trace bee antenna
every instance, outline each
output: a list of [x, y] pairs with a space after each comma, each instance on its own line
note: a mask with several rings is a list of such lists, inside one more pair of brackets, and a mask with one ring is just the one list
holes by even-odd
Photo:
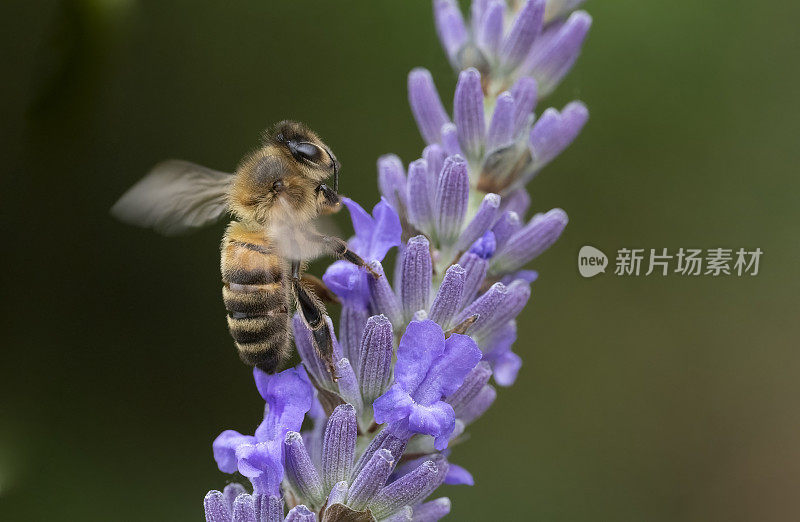
[[334, 192], [338, 194], [339, 176], [337, 163], [330, 152], [326, 147], [325, 150], [329, 157], [332, 163], [333, 167], [333, 188]]

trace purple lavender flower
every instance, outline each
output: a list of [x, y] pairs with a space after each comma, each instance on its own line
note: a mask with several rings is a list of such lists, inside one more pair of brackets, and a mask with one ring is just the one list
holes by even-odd
[[[527, 0], [508, 4], [498, 0], [474, 0], [466, 22], [454, 0], [433, 0], [438, 35], [453, 66], [459, 71], [452, 122], [440, 99], [429, 71], [415, 68], [408, 78], [409, 103], [427, 147], [406, 169], [397, 155], [384, 155], [378, 159], [378, 185], [383, 197], [370, 214], [352, 200], [343, 198], [356, 231], [348, 246], [366, 260], [377, 279], [345, 262], [332, 263], [322, 279], [342, 302], [338, 334], [333, 336], [334, 376], [315, 350], [308, 327], [296, 316], [293, 322], [294, 338], [303, 366], [271, 376], [255, 371], [256, 386], [267, 404], [264, 420], [251, 436], [227, 429], [213, 443], [214, 456], [221, 471], [250, 478], [252, 493], [237, 483], [207, 494], [204, 503], [207, 522], [252, 522], [373, 520], [378, 521], [436, 521], [450, 513], [448, 498], [428, 499], [441, 484], [471, 485], [475, 482], [468, 470], [450, 462], [450, 450], [465, 438], [462, 434], [496, 401], [497, 386], [510, 386], [517, 378], [523, 359], [511, 350], [517, 336], [517, 318], [532, 295], [531, 285], [539, 275], [525, 266], [553, 244], [566, 227], [567, 214], [558, 208], [526, 218], [531, 202], [524, 186], [575, 139], [589, 116], [580, 101], [533, 116], [538, 99], [551, 91], [573, 65], [592, 20], [586, 13], [574, 10], [582, 0]], [[382, 264], [391, 248], [398, 247], [392, 284]]]
[[[577, 59], [591, 23], [591, 18], [585, 11], [570, 12], [583, 2], [579, 0], [529, 0], [515, 3], [510, 13], [506, 2], [499, 0], [474, 0], [471, 5], [469, 22], [465, 21], [455, 0], [434, 0], [434, 15], [439, 38], [454, 69], [461, 70], [473, 67], [485, 74], [484, 90], [490, 97], [495, 97], [512, 86], [521, 77], [533, 77], [538, 84], [540, 97], [550, 93], [564, 77]], [[437, 103], [431, 99], [430, 107]]]
[[455, 425], [455, 416], [452, 407], [442, 399], [457, 390], [468, 373], [481, 360], [481, 353], [474, 340], [465, 335], [455, 334], [446, 339], [442, 327], [431, 321], [411, 321], [401, 340], [397, 352], [397, 362], [395, 366], [395, 382], [389, 390], [374, 402], [374, 412], [376, 423], [391, 423], [391, 429], [434, 436], [436, 449], [441, 450], [446, 447]]

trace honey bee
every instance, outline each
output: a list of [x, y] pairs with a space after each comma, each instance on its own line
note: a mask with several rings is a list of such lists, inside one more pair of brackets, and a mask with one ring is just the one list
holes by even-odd
[[[163, 162], [125, 193], [112, 208], [112, 214], [124, 222], [153, 229], [165, 235], [177, 235], [214, 222], [228, 211], [234, 218], [227, 228], [221, 244], [222, 293], [227, 313], [227, 323], [242, 361], [270, 373], [277, 371], [291, 355], [290, 300], [310, 330], [315, 346], [334, 378], [333, 345], [325, 308], [314, 287], [324, 294], [326, 289], [320, 280], [303, 275], [304, 262], [325, 254], [349, 261], [377, 276], [358, 255], [348, 249], [346, 242], [335, 236], [319, 233], [316, 221], [319, 215], [337, 211], [340, 206], [338, 188], [340, 164], [327, 145], [312, 131], [300, 122], [282, 121], [265, 133], [263, 145], [243, 159], [232, 175], [187, 162], [174, 160]], [[333, 176], [333, 187], [324, 182]]]

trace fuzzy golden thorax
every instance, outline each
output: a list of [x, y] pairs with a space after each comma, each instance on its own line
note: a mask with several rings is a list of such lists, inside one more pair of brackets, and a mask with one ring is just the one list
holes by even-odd
[[316, 218], [325, 205], [325, 200], [318, 187], [339, 168], [339, 164], [329, 149], [314, 132], [299, 123], [285, 121], [276, 125], [272, 131], [265, 134], [264, 145], [245, 158], [238, 167], [229, 195], [230, 210], [242, 221], [253, 226], [266, 227], [280, 223], [292, 226], [299, 226]]

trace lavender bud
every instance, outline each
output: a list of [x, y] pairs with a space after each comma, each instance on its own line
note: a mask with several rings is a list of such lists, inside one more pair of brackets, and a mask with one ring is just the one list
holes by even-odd
[[359, 381], [362, 395], [364, 402], [370, 404], [388, 388], [391, 375], [391, 363], [393, 351], [393, 331], [391, 322], [383, 315], [369, 317], [361, 342], [361, 359], [359, 363]]
[[407, 437], [400, 437], [393, 433], [389, 429], [385, 428], [375, 436], [359, 459], [354, 469], [353, 475], [359, 474], [377, 451], [384, 450], [389, 451], [395, 461], [399, 460], [405, 450], [407, 444], [411, 434], [409, 433]]
[[232, 508], [235, 500], [239, 495], [247, 493], [246, 489], [240, 484], [236, 483], [229, 483], [223, 490], [223, 494], [225, 501], [228, 506]]
[[484, 339], [498, 329], [504, 326], [518, 315], [522, 310], [529, 299], [531, 294], [530, 284], [523, 280], [517, 280], [506, 287], [505, 297], [487, 315], [486, 320], [482, 321], [479, 319], [469, 331], [470, 336], [479, 339]]
[[368, 310], [358, 307], [349, 306], [345, 304], [342, 307], [342, 311], [340, 317], [340, 331], [339, 329], [344, 356], [350, 360], [357, 362], [359, 358], [360, 342], [362, 333], [369, 315]]
[[332, 488], [328, 497], [327, 506], [331, 506], [334, 504], [342, 504], [346, 501], [348, 490], [348, 485], [347, 481], [340, 481], [335, 484]]
[[544, 214], [537, 215], [523, 228], [513, 235], [506, 245], [502, 248], [492, 260], [492, 271], [496, 273], [504, 273], [518, 269], [542, 253], [556, 241], [563, 231], [568, 221], [566, 213], [561, 209], [555, 208]]
[[468, 332], [469, 336], [473, 335], [473, 331], [479, 331], [491, 322], [497, 308], [505, 298], [507, 293], [507, 288], [501, 283], [496, 283], [491, 286], [489, 290], [482, 295], [466, 308], [462, 312], [454, 322], [459, 323], [474, 315], [479, 316]]
[[547, 31], [555, 32], [554, 36], [548, 37], [543, 45], [535, 45], [531, 53], [525, 62], [524, 68], [532, 72], [538, 83], [542, 97], [553, 91], [575, 63], [592, 22], [591, 16], [584, 11], [576, 11], [564, 23]]
[[458, 236], [466, 214], [469, 196], [469, 180], [467, 163], [460, 155], [447, 157], [438, 183], [435, 200], [436, 231], [440, 242], [444, 244], [451, 244]]
[[413, 508], [413, 519], [411, 520], [422, 522], [435, 522], [449, 514], [451, 507], [451, 503], [448, 497], [443, 497], [427, 502], [418, 505]]
[[502, 248], [506, 243], [510, 237], [520, 230], [522, 226], [519, 216], [514, 212], [507, 211], [499, 219], [492, 229], [494, 235], [496, 248], [498, 250]]
[[458, 130], [455, 124], [447, 123], [441, 126], [441, 140], [443, 149], [448, 156], [461, 155], [462, 151], [459, 141]]
[[454, 119], [457, 129], [460, 145], [470, 158], [480, 158], [485, 134], [484, 107], [484, 98], [481, 83], [480, 73], [475, 68], [470, 68], [460, 73], [454, 96]]
[[476, 241], [481, 238], [497, 219], [498, 210], [501, 203], [501, 198], [499, 195], [490, 193], [485, 196], [473, 218], [462, 231], [455, 246], [456, 251], [461, 251], [465, 250]]
[[506, 68], [512, 69], [518, 66], [528, 54], [534, 41], [541, 31], [545, 5], [545, 0], [528, 0], [516, 16], [512, 26], [503, 43], [499, 54]]
[[395, 154], [387, 154], [379, 158], [377, 163], [378, 173], [378, 184], [380, 192], [384, 196], [391, 206], [397, 209], [404, 208], [406, 202], [405, 198], [406, 190], [406, 178], [402, 162]]
[[424, 499], [431, 495], [435, 489], [439, 487], [444, 481], [449, 468], [449, 464], [446, 459], [442, 454], [437, 454], [430, 457], [430, 459], [436, 464], [437, 471], [436, 476], [433, 481], [426, 485], [425, 490], [421, 493], [420, 500]]
[[[392, 324], [401, 325], [403, 321], [403, 311], [399, 300], [390, 285], [380, 262], [376, 261], [372, 261], [368, 265], [377, 273], [381, 276], [377, 278], [373, 277], [368, 277], [368, 284], [370, 289], [371, 301], [371, 306], [375, 314], [384, 314], [388, 317]], [[359, 357], [356, 361], [360, 361], [361, 357]], [[359, 350], [361, 345], [359, 340]]]
[[447, 329], [452, 319], [459, 309], [459, 305], [463, 294], [466, 270], [456, 263], [448, 268], [431, 307], [429, 318], [443, 327], [443, 329]]
[[304, 505], [301, 504], [296, 506], [289, 511], [285, 519], [285, 522], [317, 522], [316, 515]]
[[487, 384], [481, 390], [462, 410], [459, 418], [466, 426], [485, 413], [495, 400], [496, 396], [496, 391], [494, 387]]
[[204, 499], [204, 506], [206, 521], [209, 522], [231, 522], [231, 511], [221, 491], [213, 490], [207, 493]]
[[[439, 144], [434, 144], [426, 147], [423, 151], [423, 158], [427, 163], [429, 175], [429, 183], [428, 188], [431, 195], [435, 193], [435, 189], [438, 184], [438, 179], [445, 161], [447, 154]], [[434, 198], [430, 197], [428, 198], [431, 200]]]
[[420, 235], [414, 237], [409, 240], [402, 259], [402, 274], [400, 290], [401, 299], [405, 316], [410, 318], [417, 310], [428, 309], [432, 279], [432, 263], [429, 243], [426, 237]]
[[256, 521], [255, 509], [252, 496], [248, 494], [242, 494], [235, 498], [232, 508], [232, 522], [252, 522]]
[[255, 520], [259, 522], [284, 522], [284, 506], [282, 497], [271, 495], [253, 495], [256, 518]]
[[415, 68], [410, 73], [408, 79], [408, 93], [410, 106], [420, 132], [427, 143], [431, 144], [439, 141], [442, 126], [450, 121], [439, 97], [430, 72], [423, 68]]
[[302, 441], [302, 437], [298, 432], [288, 431], [284, 443], [285, 453], [285, 468], [286, 476], [294, 489], [300, 496], [316, 505], [320, 505], [324, 498], [321, 480]]
[[352, 472], [354, 455], [357, 437], [357, 426], [356, 413], [353, 407], [348, 404], [344, 404], [337, 407], [332, 413], [326, 427], [323, 445], [322, 470], [325, 490], [329, 490], [334, 485], [349, 480]]
[[463, 383], [453, 394], [445, 399], [452, 406], [457, 417], [459, 417], [465, 408], [478, 394], [488, 382], [492, 374], [491, 368], [488, 362], [481, 360], [470, 372], [465, 378]]
[[487, 273], [489, 264], [488, 261], [476, 254], [468, 252], [460, 257], [458, 264], [465, 269], [464, 289], [462, 295], [458, 308], [462, 309], [473, 301], [482, 285]]
[[498, 55], [503, 37], [503, 28], [505, 16], [506, 6], [505, 2], [499, 1], [492, 1], [481, 18], [480, 27], [477, 33], [477, 39], [480, 45], [486, 49], [493, 55]]
[[427, 163], [424, 159], [413, 161], [409, 166], [409, 170], [406, 201], [408, 202], [407, 209], [409, 221], [420, 230], [426, 232], [430, 232], [433, 216], [430, 194], [432, 185], [433, 185]]
[[486, 150], [490, 151], [510, 144], [514, 139], [516, 103], [513, 96], [508, 92], [503, 92], [497, 98], [495, 107], [486, 137]]
[[466, 27], [459, 7], [451, 0], [434, 0], [434, 16], [437, 33], [440, 40], [453, 66], [457, 66], [456, 59], [458, 52], [466, 42], [468, 38]]
[[581, 102], [570, 102], [560, 113], [554, 109], [548, 108], [534, 125], [531, 131], [528, 144], [536, 169], [539, 169], [557, 156], [574, 140], [588, 119], [588, 110]]
[[352, 510], [360, 511], [364, 509], [368, 503], [386, 482], [394, 466], [394, 460], [390, 451], [385, 449], [380, 449], [374, 453], [370, 459], [361, 471], [355, 478], [349, 490], [347, 504]]
[[338, 380], [339, 395], [345, 402], [351, 405], [359, 412], [363, 410], [363, 405], [359, 383], [354, 370], [348, 358], [342, 358], [336, 365], [336, 369]]
[[514, 136], [518, 135], [522, 130], [528, 126], [531, 114], [535, 107], [538, 99], [537, 84], [533, 78], [523, 76], [516, 82], [512, 88], [511, 93], [515, 100], [514, 123]]
[[374, 515], [379, 518], [385, 517], [406, 505], [413, 505], [424, 499], [422, 496], [438, 478], [439, 470], [436, 464], [431, 459], [424, 462], [409, 473], [381, 489], [370, 504], [370, 508]]

